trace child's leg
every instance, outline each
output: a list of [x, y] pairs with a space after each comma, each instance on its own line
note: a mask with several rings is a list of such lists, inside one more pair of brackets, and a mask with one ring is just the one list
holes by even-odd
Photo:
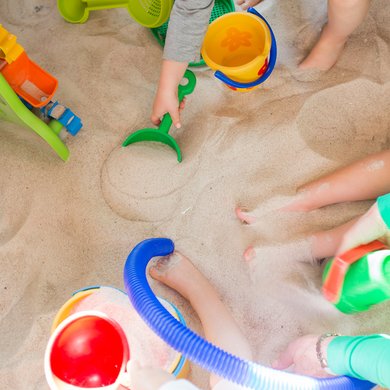
[[[298, 189], [298, 193], [288, 205], [281, 208], [279, 210], [290, 211], [310, 211], [324, 206], [342, 202], [375, 199], [379, 196], [390, 192], [390, 150], [387, 150], [370, 156], [335, 171], [319, 179], [304, 185]], [[235, 211], [238, 218], [243, 222], [250, 224], [255, 223], [257, 219], [255, 212], [248, 212], [237, 206]]]
[[344, 235], [358, 219], [358, 217], [344, 224], [327, 231], [321, 231], [314, 233], [311, 237], [311, 246], [312, 254], [313, 258], [319, 260], [328, 257], [334, 256], [339, 248], [342, 241]]
[[340, 169], [328, 175], [305, 185], [299, 189], [299, 193], [296, 200], [289, 205], [283, 208], [283, 210], [301, 211], [308, 211], [328, 205], [342, 202], [375, 199], [379, 196], [390, 192], [390, 150], [387, 150], [358, 161], [346, 167]]
[[317, 263], [321, 260], [335, 255], [342, 241], [345, 232], [356, 222], [358, 218], [356, 218], [342, 225], [327, 231], [319, 231], [304, 239], [294, 241], [276, 245], [272, 247], [266, 246], [257, 247], [249, 246], [244, 252], [243, 256], [245, 261], [250, 265], [255, 258], [259, 261], [263, 258], [269, 257], [270, 250], [277, 258], [285, 258], [289, 261], [296, 261], [312, 263]]
[[[168, 257], [160, 259], [155, 266], [151, 267], [150, 274], [153, 278], [169, 286], [177, 291], [188, 300], [198, 315], [201, 322], [207, 339], [211, 342], [224, 350], [243, 358], [251, 360], [252, 356], [251, 350], [249, 344], [229, 311], [221, 301], [216, 291], [200, 271], [198, 271], [188, 258], [177, 252]], [[216, 376], [211, 374], [210, 382], [213, 387], [220, 379]]]
[[328, 70], [336, 63], [350, 34], [362, 23], [368, 11], [370, 0], [328, 0], [328, 21], [324, 28], [318, 41], [307, 58], [300, 64], [300, 68], [304, 69], [309, 68], [316, 68], [322, 70]]

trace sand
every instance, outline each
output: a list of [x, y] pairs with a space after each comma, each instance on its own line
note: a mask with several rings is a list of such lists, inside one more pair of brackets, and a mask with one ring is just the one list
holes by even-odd
[[[182, 129], [172, 132], [182, 149], [184, 160], [178, 165], [174, 152], [164, 145], [138, 144], [123, 149], [120, 145], [127, 135], [137, 129], [150, 126], [149, 118], [159, 72], [161, 50], [149, 31], [135, 23], [123, 9], [92, 12], [86, 24], [72, 25], [62, 19], [53, 0], [3, 0], [0, 4], [0, 22], [17, 36], [31, 58], [60, 80], [56, 99], [74, 110], [83, 119], [84, 127], [77, 137], [65, 140], [72, 154], [65, 164], [35, 135], [6, 122], [0, 123], [0, 228], [1, 288], [0, 389], [47, 389], [43, 369], [43, 357], [52, 321], [57, 311], [74, 290], [93, 284], [123, 287], [122, 268], [129, 251], [142, 239], [160, 236], [171, 237], [179, 249], [191, 258], [217, 288], [250, 341], [257, 360], [267, 366], [290, 341], [301, 334], [329, 331], [351, 334], [390, 331], [389, 304], [352, 317], [340, 314], [319, 293], [321, 268], [303, 262], [307, 252], [301, 240], [312, 231], [333, 227], [365, 211], [372, 202], [358, 202], [332, 206], [308, 213], [281, 214], [274, 210], [302, 184], [369, 154], [389, 148], [390, 98], [390, 3], [386, 0], [373, 0], [368, 18], [350, 39], [337, 66], [325, 73], [298, 71], [296, 64], [309, 52], [326, 17], [326, 1], [268, 1], [259, 7], [273, 27], [279, 43], [279, 60], [273, 75], [261, 88], [245, 95], [231, 92], [217, 82], [210, 71], [197, 73], [198, 84], [183, 114]], [[153, 290], [178, 306], [193, 329], [201, 331], [197, 316], [181, 297], [153, 281]], [[243, 226], [233, 214], [237, 204], [261, 216], [255, 225]], [[207, 388], [208, 373], [193, 365], [190, 378], [198, 385]], [[256, 248], [257, 257], [248, 265], [241, 255], [249, 244]]]

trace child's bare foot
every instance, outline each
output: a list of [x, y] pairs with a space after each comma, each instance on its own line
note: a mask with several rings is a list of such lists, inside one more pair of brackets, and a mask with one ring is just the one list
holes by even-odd
[[195, 294], [197, 294], [202, 290], [202, 286], [209, 283], [205, 277], [195, 267], [190, 260], [179, 252], [175, 251], [174, 253], [168, 256], [158, 259], [156, 263], [150, 268], [149, 272], [152, 278], [161, 282], [175, 290], [188, 300]]
[[239, 220], [244, 223], [248, 224], [252, 224], [256, 222], [256, 217], [253, 216], [239, 207], [236, 207], [235, 212], [236, 215]]
[[341, 54], [345, 44], [346, 40], [345, 38], [336, 38], [330, 34], [329, 35], [328, 26], [325, 26], [321, 34], [320, 38], [309, 54], [299, 66], [300, 69], [309, 69], [313, 68], [325, 71], [329, 70], [337, 61]]

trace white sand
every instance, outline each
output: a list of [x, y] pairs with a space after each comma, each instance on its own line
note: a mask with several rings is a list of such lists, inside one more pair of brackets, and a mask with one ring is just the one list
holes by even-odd
[[[198, 73], [198, 83], [183, 115], [183, 129], [171, 132], [182, 148], [184, 160], [178, 165], [174, 152], [165, 145], [139, 144], [123, 148], [119, 145], [131, 131], [150, 126], [149, 118], [159, 71], [161, 50], [149, 31], [134, 23], [123, 9], [93, 12], [85, 25], [66, 24], [57, 11], [54, 0], [3, 0], [0, 4], [0, 22], [17, 36], [31, 58], [58, 78], [60, 87], [55, 97], [81, 116], [85, 126], [77, 137], [66, 139], [72, 155], [65, 164], [35, 135], [2, 121], [0, 135], [0, 287], [1, 291], [0, 389], [47, 389], [43, 372], [43, 356], [52, 320], [60, 307], [76, 289], [92, 284], [111, 285], [123, 288], [122, 267], [129, 252], [141, 239], [157, 236], [171, 237], [179, 249], [190, 257], [218, 289], [251, 342], [257, 360], [268, 365], [291, 339], [308, 332], [336, 331], [344, 333], [390, 332], [389, 305], [352, 317], [339, 313], [319, 295], [321, 269], [289, 258], [294, 242], [313, 230], [335, 226], [366, 210], [371, 202], [332, 206], [307, 214], [284, 216], [272, 211], [285, 197], [293, 195], [297, 186], [366, 155], [389, 147], [390, 99], [390, 1], [374, 0], [368, 18], [351, 38], [337, 66], [325, 74], [298, 71], [296, 66], [313, 44], [325, 19], [326, 2], [285, 0], [262, 6], [278, 38], [280, 56], [276, 70], [264, 86], [248, 94], [234, 93], [219, 85], [210, 71]], [[179, 295], [153, 282], [156, 293], [174, 303], [181, 309], [192, 328], [201, 331], [195, 313]], [[244, 205], [264, 216], [253, 226], [242, 226], [234, 215], [235, 205]], [[242, 253], [249, 244], [258, 248], [258, 258], [248, 266], [242, 259]], [[208, 374], [193, 365], [191, 380], [206, 388]], [[294, 252], [294, 258], [304, 257], [304, 247]]]

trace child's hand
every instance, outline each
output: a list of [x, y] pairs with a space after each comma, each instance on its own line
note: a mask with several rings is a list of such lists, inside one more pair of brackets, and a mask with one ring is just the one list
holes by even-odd
[[[319, 377], [326, 377], [330, 376], [321, 367], [321, 365], [316, 353], [316, 346], [319, 335], [307, 335], [297, 339], [290, 343], [285, 351], [281, 353], [279, 357], [271, 366], [275, 369], [283, 370], [293, 365], [293, 372], [304, 375]], [[323, 341], [322, 346], [322, 353], [324, 358], [327, 359], [327, 347], [332, 339], [331, 336]]]
[[161, 89], [158, 90], [154, 101], [152, 113], [151, 120], [155, 125], [159, 125], [161, 122], [161, 118], [167, 113], [171, 115], [173, 125], [177, 128], [181, 128], [180, 116], [180, 112], [184, 109], [185, 105], [185, 97], [179, 105], [177, 92], [178, 86], [173, 87], [175, 88], [169, 90]]
[[167, 113], [169, 113], [173, 123], [176, 128], [181, 128], [180, 117], [180, 111], [185, 107], [185, 98], [179, 105], [178, 96], [178, 86], [182, 79], [188, 64], [169, 60], [163, 60], [161, 71], [160, 80], [152, 111], [151, 120], [155, 125], [159, 125], [163, 116]]
[[253, 7], [261, 2], [263, 0], [237, 0], [236, 3], [244, 10], [248, 9], [249, 7]]

